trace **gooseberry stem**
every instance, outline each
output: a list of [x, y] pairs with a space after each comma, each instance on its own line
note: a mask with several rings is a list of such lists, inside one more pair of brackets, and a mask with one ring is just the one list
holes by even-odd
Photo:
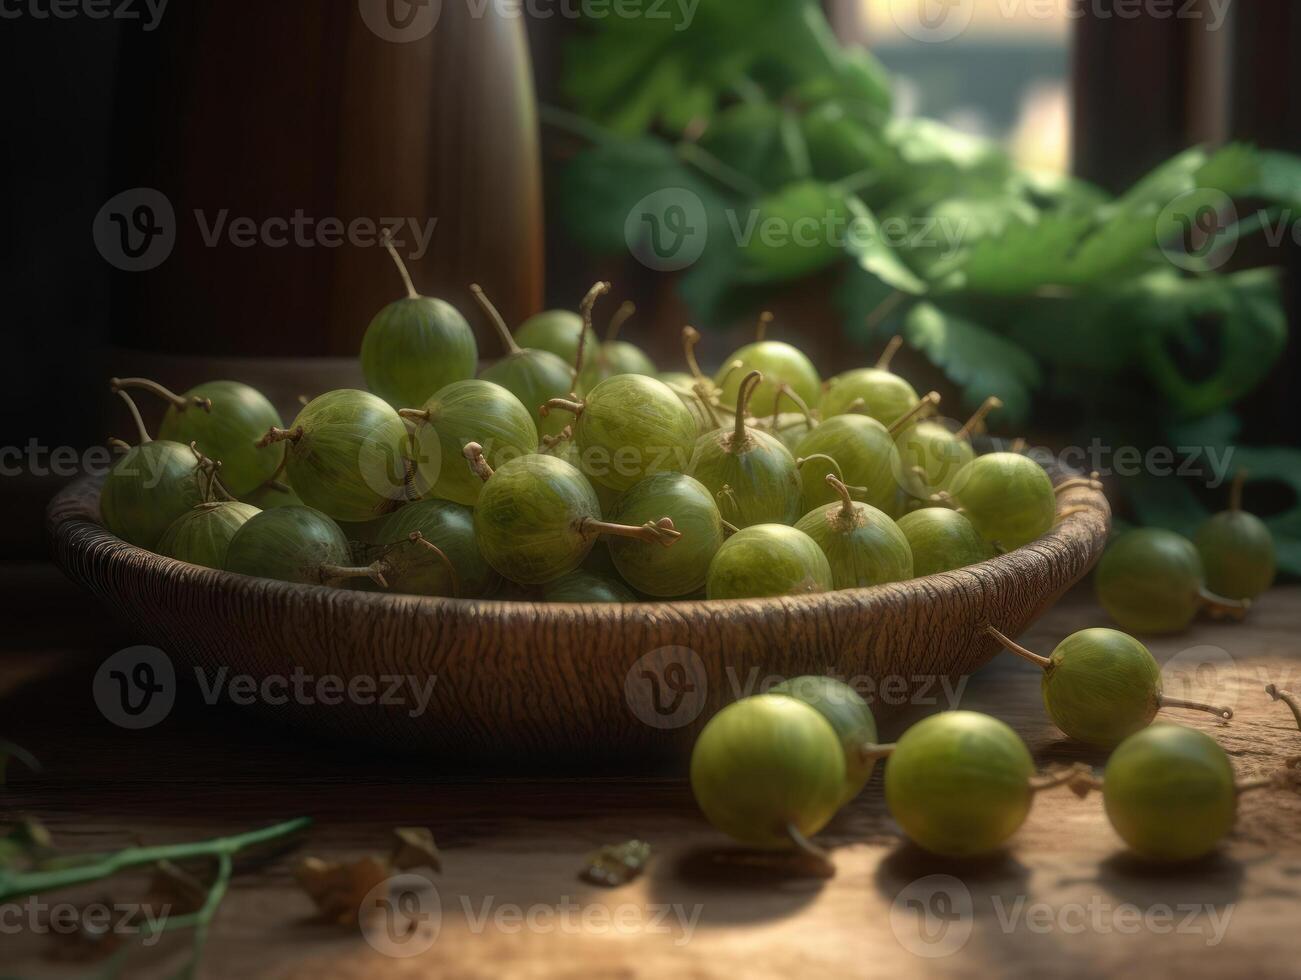
[[701, 404], [705, 413], [715, 429], [721, 428], [722, 422], [717, 413], [709, 395], [710, 383], [706, 380], [700, 380], [693, 383], [692, 388], [692, 393]]
[[188, 399], [175, 393], [164, 386], [150, 379], [140, 378], [110, 378], [110, 389], [115, 392], [130, 388], [145, 390], [168, 402], [178, 411], [186, 411], [191, 405], [201, 408], [206, 412], [210, 412], [212, 407], [211, 399], [194, 396]]
[[889, 371], [892, 362], [897, 353], [903, 345], [903, 340], [901, 336], [895, 335], [888, 341], [884, 350], [875, 365], [875, 369], [883, 371]]
[[867, 316], [865, 320], [865, 336], [869, 337], [874, 334], [878, 326], [888, 318], [898, 306], [907, 298], [907, 294], [901, 290], [896, 289], [873, 309]]
[[611, 317], [607, 327], [606, 336], [606, 344], [611, 344], [616, 341], [623, 326], [636, 312], [636, 305], [631, 301], [623, 301]]
[[763, 342], [766, 338], [768, 329], [774, 318], [773, 314], [769, 311], [764, 311], [759, 314], [756, 324], [755, 332], [756, 342]]
[[356, 578], [368, 578], [385, 588], [390, 587], [383, 573], [389, 566], [384, 561], [377, 561], [368, 566], [343, 566], [331, 564], [323, 564], [318, 568], [323, 584], [334, 585], [344, 580]]
[[460, 598], [461, 588], [459, 577], [455, 567], [445, 552], [435, 544], [426, 539], [420, 531], [412, 531], [408, 537], [409, 542], [420, 545], [432, 551], [443, 563], [447, 571], [452, 584], [453, 598]]
[[125, 441], [111, 436], [107, 441], [107, 445], [115, 452], [119, 454], [124, 454], [130, 451], [132, 447]]
[[732, 438], [731, 452], [737, 453], [741, 451], [749, 440], [745, 420], [750, 400], [758, 386], [762, 383], [763, 377], [762, 373], [756, 370], [748, 373], [741, 381], [738, 390], [735, 419], [735, 426]]
[[269, 445], [283, 441], [297, 442], [304, 435], [303, 426], [297, 426], [292, 429], [285, 429], [273, 426], [268, 431], [255, 445], [256, 448], [265, 448]]
[[1251, 599], [1234, 600], [1218, 595], [1202, 587], [1199, 591], [1199, 597], [1202, 608], [1208, 612], [1213, 618], [1231, 618], [1242, 622], [1251, 606]]
[[550, 412], [556, 409], [569, 412], [578, 417], [585, 408], [585, 403], [581, 401], [562, 398], [551, 398], [539, 408], [539, 414], [543, 417], [549, 416]]
[[119, 389], [116, 392], [125, 402], [135, 424], [141, 445], [152, 442], [153, 438], [149, 434], [144, 422], [134, 401], [125, 391]]
[[582, 370], [587, 338], [593, 329], [592, 322], [592, 314], [595, 303], [600, 296], [608, 292], [611, 287], [610, 283], [605, 281], [598, 281], [590, 288], [580, 303], [579, 309], [582, 322], [582, 326], [576, 356], [571, 387], [576, 390], [577, 386], [577, 380]]
[[959, 429], [955, 434], [955, 438], [969, 441], [972, 435], [984, 427], [985, 420], [990, 413], [1003, 407], [1003, 402], [997, 396], [989, 396], [976, 411]]
[[477, 283], [472, 283], [469, 288], [474, 298], [488, 318], [506, 349], [508, 355], [519, 354], [521, 349], [500, 313]]
[[701, 370], [695, 355], [695, 348], [701, 339], [701, 335], [697, 329], [690, 325], [684, 325], [682, 332], [682, 339], [685, 361], [692, 376], [698, 382], [707, 382], [708, 380]]
[[463, 447], [463, 453], [473, 473], [485, 482], [493, 476], [494, 470], [484, 457], [483, 448], [480, 444], [472, 442]]
[[1242, 509], [1244, 487], [1248, 474], [1247, 470], [1239, 470], [1235, 475], [1230, 490], [1230, 495], [1229, 510], [1234, 513], [1239, 513]]
[[855, 513], [853, 500], [846, 484], [834, 474], [828, 473], [825, 478], [825, 482], [839, 495], [842, 503], [841, 514], [847, 518], [852, 518]]
[[808, 840], [793, 823], [788, 823], [785, 828], [785, 832], [790, 839], [796, 850], [817, 862], [824, 874], [829, 877], [834, 874], [834, 866], [828, 853]]
[[1161, 694], [1158, 705], [1163, 708], [1167, 707], [1205, 711], [1216, 715], [1221, 719], [1226, 721], [1232, 719], [1234, 713], [1231, 708], [1214, 706], [1206, 703], [1170, 697]]
[[860, 761], [865, 763], [889, 757], [895, 751], [896, 743], [886, 743], [882, 744], [872, 743], [864, 743], [859, 746], [858, 751]]
[[985, 626], [985, 632], [994, 638], [1009, 651], [1045, 670], [1051, 668], [1051, 660], [1033, 652], [1017, 643], [991, 625]]
[[399, 416], [405, 420], [415, 423], [427, 423], [431, 417], [429, 410], [419, 409], [404, 409], [397, 410]]
[[890, 435], [895, 436], [924, 413], [938, 407], [941, 401], [941, 397], [938, 392], [932, 391], [920, 399], [911, 409], [888, 427]]
[[648, 543], [658, 544], [668, 548], [683, 534], [676, 530], [672, 520], [666, 517], [637, 526], [615, 524], [587, 517], [583, 517], [578, 524], [579, 533], [586, 537], [601, 534], [607, 534], [635, 539]]
[[407, 291], [407, 298], [414, 299], [419, 299], [420, 295], [415, 288], [412, 279], [406, 266], [393, 244], [391, 232], [386, 230], [382, 240], [383, 245], [390, 255], [398, 270]]
[[1103, 490], [1103, 485], [1099, 479], [1100, 475], [1097, 471], [1093, 471], [1088, 477], [1077, 477], [1066, 480], [1054, 487], [1054, 494], [1060, 494], [1072, 489], [1083, 488], [1098, 491]]
[[806, 402], [785, 381], [778, 385], [774, 401], [774, 412], [777, 413], [777, 406], [780, 399], [783, 395], [793, 403], [804, 416], [810, 429], [814, 428], [817, 424]]
[[1296, 695], [1289, 691], [1278, 688], [1275, 684], [1271, 683], [1265, 687], [1265, 691], [1274, 701], [1281, 701], [1289, 707], [1292, 712], [1299, 730], [1301, 730], [1301, 704]]

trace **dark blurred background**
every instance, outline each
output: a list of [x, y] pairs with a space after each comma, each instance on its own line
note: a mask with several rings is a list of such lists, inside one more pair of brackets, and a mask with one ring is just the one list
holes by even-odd
[[[438, 216], [429, 250], [410, 263], [420, 289], [450, 298], [469, 314], [467, 283], [482, 281], [512, 324], [544, 306], [573, 306], [594, 277], [610, 278], [641, 310], [626, 335], [649, 349], [664, 369], [679, 367], [678, 330], [693, 312], [674, 290], [674, 278], [623, 256], [593, 256], [579, 247], [559, 214], [552, 176], [574, 151], [571, 135], [540, 126], [536, 104], [567, 105], [561, 82], [567, 44], [586, 27], [568, 18], [471, 18], [467, 6], [444, 2], [437, 28], [419, 40], [384, 39], [367, 22], [367, 0], [323, 4], [306, 0], [189, 0], [167, 6], [155, 25], [143, 3], [132, 7], [140, 19], [38, 16], [49, 4], [18, 5], [0, 21], [0, 69], [6, 90], [4, 320], [3, 446], [82, 447], [126, 431], [126, 417], [105, 396], [110, 372], [152, 373], [178, 387], [258, 357], [248, 380], [268, 379], [281, 403], [304, 389], [356, 376], [351, 363], [371, 314], [400, 293], [400, 283], [380, 248], [206, 247], [195, 209], [210, 223], [220, 216]], [[1301, 153], [1301, 8], [1291, 0], [1238, 0], [1225, 29], [1211, 33], [1184, 18], [1112, 16], [1109, 2], [1085, 4], [1080, 16], [1023, 24], [997, 17], [951, 44], [920, 44], [893, 29], [877, 3], [847, 1], [824, 5], [842, 40], [862, 40], [896, 77], [895, 109], [939, 118], [952, 127], [1001, 141], [1021, 166], [1073, 172], [1114, 194], [1189, 144], [1239, 139]], [[120, 271], [96, 248], [91, 229], [113, 196], [140, 187], [161, 189], [178, 215], [176, 243], [166, 263], [145, 272]], [[851, 333], [823, 299], [833, 284], [814, 275], [762, 299], [778, 312], [778, 327], [808, 348], [826, 374], [864, 361], [877, 345]], [[1238, 406], [1242, 438], [1258, 444], [1297, 446], [1295, 389], [1301, 378], [1295, 330], [1270, 377]], [[29, 468], [0, 479], [0, 540], [10, 561], [41, 556], [41, 511], [61, 479]], [[1283, 265], [1289, 318], [1295, 322], [1301, 268], [1295, 243], [1283, 250], [1244, 244], [1234, 265]], [[716, 361], [751, 329], [753, 309], [706, 324], [705, 356]], [[939, 374], [914, 353], [906, 363], [923, 376]], [[485, 355], [494, 349], [479, 317], [472, 315]]]

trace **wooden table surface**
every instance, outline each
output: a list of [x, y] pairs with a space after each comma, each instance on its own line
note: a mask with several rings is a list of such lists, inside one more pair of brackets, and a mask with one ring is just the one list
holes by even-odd
[[[197, 839], [308, 814], [317, 822], [297, 850], [256, 865], [236, 878], [215, 922], [200, 972], [203, 978], [524, 977], [914, 977], [983, 975], [1281, 977], [1301, 973], [1301, 795], [1272, 790], [1244, 796], [1236, 830], [1219, 853], [1190, 867], [1158, 871], [1128, 858], [1105, 820], [1100, 798], [1078, 799], [1066, 789], [1045, 792], [1006, 852], [974, 864], [933, 859], [904, 842], [884, 807], [879, 775], [818, 839], [833, 850], [836, 875], [824, 881], [783, 860], [760, 859], [733, 849], [701, 819], [680, 772], [630, 776], [623, 773], [471, 773], [312, 741], [234, 708], [181, 703], [159, 726], [135, 733], [112, 726], [93, 707], [90, 678], [102, 657], [131, 639], [75, 594], [61, 594], [47, 567], [35, 566], [4, 576], [23, 583], [0, 665], [0, 734], [33, 750], [45, 767], [35, 775], [12, 765], [3, 814], [30, 813], [47, 824], [59, 845], [78, 850]], [[1245, 625], [1203, 623], [1187, 634], [1149, 644], [1167, 668], [1167, 691], [1229, 703], [1237, 713], [1228, 725], [1200, 713], [1166, 713], [1218, 737], [1243, 778], [1267, 774], [1301, 750], [1301, 737], [1288, 711], [1262, 693], [1268, 681], [1301, 691], [1301, 586], [1266, 595]], [[443, 853], [443, 873], [435, 878], [439, 927], [420, 930], [434, 940], [421, 954], [397, 959], [379, 953], [353, 928], [322, 924], [290, 875], [292, 863], [307, 854], [336, 859], [386, 853], [393, 826], [430, 826]], [[959, 706], [998, 714], [1022, 733], [1041, 766], [1104, 757], [1061, 739], [1042, 712], [1037, 670], [1005, 654], [960, 688]], [[0, 933], [0, 976], [92, 976], [94, 963], [54, 961], [67, 940], [10, 930]], [[591, 849], [636, 836], [652, 842], [655, 857], [642, 878], [614, 890], [586, 884], [576, 874]], [[1077, 590], [1022, 639], [1045, 654], [1067, 632], [1106, 622], [1087, 591]], [[171, 935], [132, 956], [126, 976], [169, 976], [185, 961], [186, 939]], [[885, 726], [889, 737], [920, 715], [952, 705], [916, 705]], [[129, 880], [89, 890], [91, 896], [131, 895]]]

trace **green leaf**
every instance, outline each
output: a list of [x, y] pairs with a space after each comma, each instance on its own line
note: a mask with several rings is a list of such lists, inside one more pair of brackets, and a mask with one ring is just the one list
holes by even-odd
[[1039, 368], [1035, 361], [1020, 348], [982, 326], [948, 313], [929, 303], [920, 303], [911, 310], [905, 321], [904, 336], [910, 345], [920, 350], [956, 384], [962, 387], [966, 406], [973, 409], [989, 396], [996, 395], [1005, 403], [1003, 411], [1009, 423], [1020, 424], [1028, 417], [1032, 394], [1040, 382]]
[[1247, 484], [1278, 481], [1290, 488], [1293, 494], [1293, 506], [1289, 511], [1264, 519], [1274, 537], [1279, 569], [1292, 576], [1301, 576], [1301, 450], [1283, 447], [1267, 448], [1243, 447], [1238, 450], [1234, 460], [1236, 468], [1247, 471]]
[[998, 295], [1024, 294], [1046, 285], [1063, 284], [1071, 279], [1070, 263], [1073, 250], [1094, 219], [1087, 215], [1049, 213], [1033, 223], [1019, 221], [1009, 224], [1002, 235], [977, 242], [968, 253], [965, 262], [945, 286]]
[[[880, 339], [901, 333], [897, 322], [904, 311], [903, 305], [894, 303], [899, 291], [871, 273], [856, 265], [847, 265], [844, 277], [833, 295], [833, 302], [841, 313], [847, 335], [863, 347], [875, 346]], [[892, 302], [894, 311], [882, 317], [883, 303]], [[876, 323], [875, 329], [869, 330], [869, 320]]]
[[803, 277], [824, 268], [837, 260], [842, 253], [835, 236], [844, 236], [849, 220], [845, 197], [833, 185], [811, 180], [792, 182], [780, 190], [759, 200], [751, 211], [733, 215], [731, 230], [741, 249], [743, 266], [742, 275], [747, 282], [780, 282]]
[[858, 266], [895, 289], [914, 295], [924, 295], [928, 289], [927, 283], [912, 272], [897, 252], [884, 238], [881, 227], [872, 211], [859, 199], [851, 196], [846, 201], [849, 218], [852, 223], [852, 233], [847, 236], [846, 247]]
[[1262, 152], [1259, 157], [1259, 181], [1249, 192], [1254, 196], [1296, 207], [1301, 207], [1301, 157], [1283, 152]]

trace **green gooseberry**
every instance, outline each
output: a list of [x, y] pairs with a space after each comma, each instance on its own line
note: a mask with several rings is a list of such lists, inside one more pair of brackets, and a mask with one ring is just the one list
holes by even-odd
[[618, 339], [619, 330], [635, 312], [635, 306], [630, 302], [623, 302], [611, 319], [604, 342], [598, 344], [579, 370], [575, 391], [580, 394], [586, 394], [607, 378], [625, 374], [655, 377], [658, 371], [654, 363], [641, 349], [630, 343]]
[[587, 346], [595, 347], [597, 340], [589, 325], [585, 329], [582, 317], [571, 310], [553, 309], [535, 314], [524, 321], [515, 332], [515, 341], [523, 348], [548, 351], [559, 357], [567, 364], [574, 364], [579, 347], [580, 338], [585, 338]]
[[894, 747], [877, 745], [878, 734], [874, 717], [869, 705], [852, 687], [834, 678], [815, 675], [807, 675], [785, 681], [772, 687], [767, 693], [784, 695], [797, 699], [815, 709], [831, 724], [841, 743], [846, 772], [845, 786], [840, 802], [842, 806], [858, 795], [871, 777], [878, 759], [884, 758]]
[[140, 444], [126, 449], [107, 475], [100, 493], [100, 512], [106, 528], [122, 540], [152, 551], [171, 523], [206, 499], [206, 482], [200, 468], [200, 459], [190, 447], [169, 441], [151, 439], [134, 403], [124, 390], [119, 393], [128, 406], [138, 431]]
[[891, 814], [909, 838], [924, 849], [945, 857], [973, 857], [995, 851], [1022, 825], [1030, 810], [1034, 794], [1034, 762], [1023, 741], [1008, 725], [990, 716], [970, 711], [944, 711], [916, 723], [899, 738], [885, 768], [885, 798]]
[[1016, 453], [1000, 452], [977, 457], [961, 469], [953, 478], [952, 495], [972, 524], [984, 539], [1009, 552], [1036, 539], [1052, 529], [1056, 516], [1056, 496], [1052, 482], [1045, 470], [1031, 458]]
[[142, 378], [113, 378], [110, 383], [113, 390], [146, 389], [169, 403], [158, 431], [160, 439], [188, 446], [193, 442], [206, 457], [222, 461], [221, 482], [231, 494], [240, 497], [250, 493], [275, 475], [281, 466], [283, 453], [262, 452], [255, 443], [269, 428], [283, 425], [280, 414], [265, 396], [255, 389], [239, 382], [219, 380], [200, 384], [180, 395], [151, 380]]
[[751, 405], [754, 412], [761, 416], [771, 415], [776, 410], [778, 387], [784, 383], [808, 404], [816, 401], [820, 395], [821, 379], [816, 369], [805, 354], [790, 344], [762, 339], [772, 314], [761, 315], [758, 340], [739, 348], [726, 362], [715, 378], [720, 404], [733, 411], [737, 405], [741, 382], [751, 371], [759, 371], [764, 379], [752, 396]]
[[1192, 860], [1212, 852], [1235, 823], [1238, 793], [1233, 768], [1225, 751], [1207, 734], [1181, 726], [1159, 722], [1129, 737], [1114, 750], [1104, 770], [1103, 793], [1106, 814], [1115, 831], [1137, 855], [1154, 861], [1175, 862]]
[[891, 431], [876, 420], [866, 415], [839, 415], [819, 423], [797, 444], [794, 453], [798, 458], [803, 484], [803, 512], [808, 512], [838, 499], [838, 495], [824, 480], [831, 473], [852, 489], [853, 497], [888, 513], [896, 513], [900, 466], [898, 453]]
[[282, 473], [275, 478], [266, 482], [242, 497], [242, 501], [263, 510], [284, 506], [305, 506], [289, 484], [285, 475]]
[[994, 557], [993, 548], [977, 532], [965, 515], [944, 507], [927, 507], [906, 514], [897, 521], [897, 525], [908, 541], [913, 558], [914, 576], [921, 577], [969, 566]]
[[1194, 542], [1203, 564], [1207, 588], [1217, 595], [1234, 600], [1252, 600], [1269, 589], [1276, 575], [1277, 559], [1273, 537], [1265, 522], [1242, 509], [1242, 495], [1246, 474], [1238, 473], [1232, 486], [1229, 509], [1210, 517], [1196, 532]]
[[731, 599], [797, 595], [828, 591], [834, 588], [832, 572], [826, 556], [816, 542], [803, 532], [787, 525], [761, 524], [742, 529], [724, 542], [709, 565], [706, 583], [706, 596], [710, 599]]
[[713, 496], [707, 487], [691, 477], [678, 473], [659, 473], [646, 477], [621, 496], [609, 515], [610, 521], [627, 526], [643, 526], [667, 515], [682, 537], [670, 549], [662, 546], [665, 542], [649, 542], [637, 538], [610, 537], [607, 549], [621, 577], [641, 593], [657, 597], [679, 597], [695, 593], [704, 585], [709, 564], [724, 541], [723, 522]]
[[475, 536], [486, 561], [507, 579], [527, 586], [549, 583], [580, 566], [600, 534], [631, 537], [659, 544], [670, 543], [680, 536], [667, 516], [638, 528], [603, 522], [596, 494], [581, 472], [562, 459], [542, 454], [515, 457], [495, 471], [484, 458], [482, 445], [470, 442], [463, 451], [474, 473], [485, 483], [474, 511]]
[[379, 566], [353, 567], [350, 546], [343, 532], [328, 515], [308, 507], [287, 506], [257, 513], [244, 523], [229, 541], [223, 568], [230, 572], [294, 583], [336, 585], [353, 578], [370, 578], [382, 585], [386, 584]]
[[1174, 707], [1210, 711], [1227, 720], [1232, 717], [1232, 710], [1164, 696], [1160, 668], [1149, 650], [1135, 638], [1117, 630], [1091, 627], [1066, 637], [1047, 658], [1039, 655], [1016, 643], [991, 626], [987, 630], [1001, 645], [1044, 670], [1042, 692], [1045, 708], [1056, 726], [1071, 738], [1105, 748], [1114, 747], [1135, 732], [1147, 727], [1162, 707]]
[[1185, 630], [1203, 608], [1213, 614], [1242, 618], [1250, 604], [1248, 600], [1232, 600], [1215, 595], [1206, 589], [1200, 556], [1192, 542], [1175, 532], [1154, 528], [1140, 528], [1123, 533], [1106, 549], [1093, 578], [1097, 597], [1110, 616], [1125, 630], [1140, 633], [1170, 633]]
[[462, 448], [470, 441], [479, 441], [491, 466], [500, 466], [510, 459], [537, 452], [538, 433], [529, 410], [506, 388], [487, 380], [471, 379], [453, 383], [433, 394], [420, 409], [401, 409], [398, 414], [415, 425], [411, 440], [416, 457], [417, 489], [424, 495], [470, 505], [475, 504], [483, 483], [466, 466]]
[[695, 418], [699, 432], [704, 433], [718, 429], [732, 423], [734, 414], [722, 408], [718, 403], [718, 390], [712, 379], [703, 374], [695, 357], [695, 347], [701, 338], [699, 332], [689, 325], [683, 327], [682, 336], [685, 359], [690, 372], [661, 372], [658, 378], [672, 388]]
[[672, 389], [650, 376], [622, 374], [605, 379], [590, 390], [582, 400], [552, 399], [542, 409], [543, 416], [556, 409], [574, 414], [574, 442], [579, 452], [583, 470], [596, 482], [616, 491], [625, 491], [645, 476], [657, 472], [685, 470], [698, 434], [695, 420]]
[[800, 473], [792, 453], [777, 438], [759, 429], [746, 425], [746, 410], [753, 393], [762, 382], [762, 375], [754, 370], [743, 380], [738, 399], [734, 427], [706, 432], [697, 440], [686, 471], [717, 497], [723, 518], [737, 528], [769, 523], [793, 524], [801, 513], [802, 486]]
[[778, 387], [776, 406], [780, 410], [781, 399], [786, 397], [797, 411], [783, 412], [779, 410], [769, 416], [765, 428], [793, 453], [805, 436], [818, 425], [818, 419], [803, 400], [791, 390], [788, 385], [783, 384]]
[[507, 351], [503, 358], [480, 371], [479, 379], [500, 385], [515, 396], [527, 410], [536, 427], [538, 437], [559, 435], [566, 421], [560, 416], [544, 418], [537, 414], [540, 406], [552, 398], [563, 397], [573, 390], [574, 381], [569, 363], [549, 351], [520, 347], [498, 311], [478, 285], [472, 283], [470, 290], [492, 323]]
[[764, 694], [739, 700], [722, 709], [704, 726], [692, 750], [690, 780], [695, 799], [709, 822], [717, 829], [745, 845], [767, 849], [799, 848], [808, 851], [807, 838], [824, 828], [839, 808], [846, 786], [845, 760], [836, 731], [821, 713], [798, 699], [778, 694]]
[[851, 413], [867, 415], [890, 427], [912, 409], [918, 401], [918, 394], [908, 382], [890, 371], [890, 364], [903, 342], [901, 337], [893, 337], [875, 367], [855, 369], [841, 373], [828, 381], [818, 403], [823, 419]]
[[841, 498], [839, 502], [822, 506], [808, 513], [795, 524], [795, 528], [805, 533], [816, 542], [828, 559], [835, 589], [857, 588], [907, 580], [913, 577], [913, 560], [908, 540], [890, 516], [875, 507], [852, 500], [848, 486], [830, 473], [825, 480]]
[[406, 494], [410, 443], [405, 424], [395, 409], [376, 395], [353, 389], [338, 389], [321, 395], [305, 404], [289, 429], [272, 427], [258, 443], [261, 448], [288, 441], [285, 468], [293, 489], [305, 504], [339, 521], [362, 522], [392, 511]]
[[162, 535], [157, 546], [158, 553], [177, 560], [214, 569], [224, 569], [226, 554], [231, 540], [239, 529], [261, 511], [254, 506], [236, 501], [209, 501], [198, 505], [175, 520]]
[[567, 603], [625, 603], [637, 601], [637, 597], [621, 582], [611, 576], [579, 568], [545, 585], [543, 596], [546, 602]]
[[950, 491], [957, 473], [976, 457], [971, 442], [971, 435], [982, 427], [985, 418], [990, 412], [1002, 407], [1002, 401], [991, 396], [957, 431], [950, 431], [942, 422], [934, 420], [921, 420], [901, 431], [896, 438], [903, 472], [905, 476], [904, 484], [912, 495], [924, 499], [941, 491]]
[[384, 520], [375, 535], [375, 543], [386, 548], [382, 560], [387, 567], [384, 574], [394, 592], [461, 598], [482, 598], [493, 594], [500, 583], [500, 576], [482, 556], [475, 533], [473, 510], [469, 506], [441, 499], [427, 499], [405, 505]]
[[360, 359], [367, 387], [395, 408], [421, 404], [435, 392], [453, 382], [474, 377], [479, 353], [474, 335], [467, 321], [455, 307], [440, 299], [421, 296], [416, 290], [405, 265], [387, 237], [384, 243], [397, 267], [407, 291], [407, 296], [384, 307], [369, 324], [362, 341]]

